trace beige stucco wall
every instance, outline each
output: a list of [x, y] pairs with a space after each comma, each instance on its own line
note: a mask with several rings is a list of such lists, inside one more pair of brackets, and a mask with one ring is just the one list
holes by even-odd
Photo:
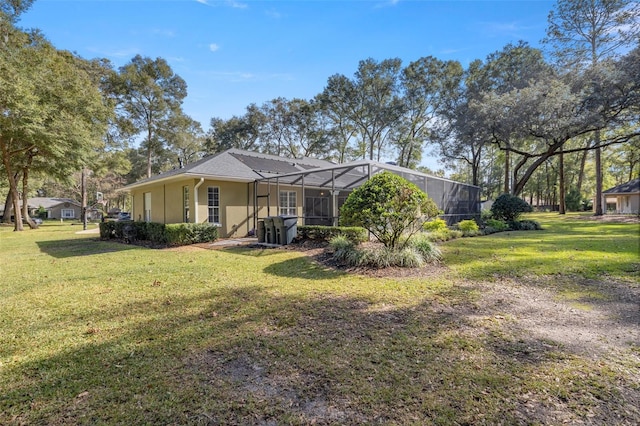
[[616, 205], [618, 213], [629, 214], [640, 214], [640, 194], [630, 194], [628, 195], [618, 195], [616, 198]]
[[[207, 223], [208, 218], [208, 187], [220, 187], [220, 237], [241, 237], [247, 235], [254, 227], [254, 183], [205, 180], [200, 184], [200, 179], [185, 179], [177, 182], [161, 183], [131, 190], [132, 204], [132, 216], [134, 220], [144, 220], [144, 193], [151, 192], [151, 221], [163, 223], [183, 223], [183, 186], [189, 186], [190, 215], [189, 222]], [[258, 218], [263, 218], [269, 215], [278, 215], [278, 191], [296, 191], [296, 209], [298, 218], [302, 216], [302, 203], [301, 188], [294, 187], [259, 184], [258, 194], [265, 195], [270, 191], [269, 208], [267, 208], [267, 198], [258, 198]], [[198, 205], [196, 215], [196, 203], [195, 188], [199, 183], [197, 198]]]

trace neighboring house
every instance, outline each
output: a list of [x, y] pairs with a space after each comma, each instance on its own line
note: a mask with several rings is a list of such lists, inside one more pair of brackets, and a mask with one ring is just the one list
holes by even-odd
[[432, 198], [450, 220], [460, 220], [479, 215], [479, 188], [392, 165], [363, 160], [344, 164], [338, 164], [311, 158], [293, 159], [235, 149], [231, 149], [187, 165], [126, 186], [122, 189], [132, 195], [132, 219], [165, 223], [197, 222], [217, 224], [220, 228], [220, 237], [247, 235], [257, 228], [257, 221], [267, 216], [284, 215], [295, 215], [301, 224], [315, 224], [334, 225], [338, 224], [339, 208], [350, 192], [376, 173], [387, 170], [400, 175], [415, 183]]
[[72, 199], [66, 198], [33, 197], [28, 199], [29, 212], [32, 217], [36, 215], [36, 211], [41, 207], [45, 209], [47, 213], [46, 219], [80, 219], [82, 214], [82, 207], [80, 203]]
[[640, 214], [640, 178], [638, 178], [603, 191], [603, 197], [605, 198], [607, 205], [613, 207], [615, 204], [615, 213], [622, 214]]
[[[33, 197], [27, 199], [29, 215], [32, 217], [37, 217], [37, 210], [41, 207], [45, 209], [47, 213], [46, 219], [80, 219], [82, 210], [81, 204], [73, 199], [63, 198]], [[4, 215], [4, 204], [0, 208], [0, 209]]]

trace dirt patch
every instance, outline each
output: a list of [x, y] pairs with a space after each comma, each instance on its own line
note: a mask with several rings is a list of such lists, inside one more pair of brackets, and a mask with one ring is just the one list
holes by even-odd
[[[526, 279], [514, 280], [503, 280], [493, 283], [481, 283], [477, 284], [482, 296], [476, 303], [478, 310], [475, 319], [479, 320], [489, 318], [498, 319], [504, 328], [518, 334], [525, 335], [544, 341], [552, 342], [566, 351], [579, 355], [596, 359], [611, 354], [617, 354], [640, 348], [640, 287], [629, 282], [605, 281], [577, 279], [572, 285], [577, 291], [566, 296], [556, 290], [558, 283], [554, 283], [554, 276], [542, 280], [538, 279], [534, 282]], [[640, 384], [640, 371], [637, 377]]]

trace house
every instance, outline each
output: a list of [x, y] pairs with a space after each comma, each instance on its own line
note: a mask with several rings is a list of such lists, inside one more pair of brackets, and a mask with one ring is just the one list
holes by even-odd
[[176, 169], [128, 185], [121, 189], [130, 194], [132, 203], [132, 219], [165, 223], [195, 222], [215, 224], [220, 227], [220, 237], [240, 236], [252, 233], [257, 227], [257, 221], [267, 216], [290, 215], [297, 216], [299, 224], [313, 224], [334, 225], [338, 223], [339, 209], [350, 192], [376, 173], [386, 170], [400, 175], [415, 183], [432, 198], [450, 220], [468, 218], [479, 214], [479, 188], [392, 165], [365, 160], [341, 164], [310, 158], [293, 159], [235, 149], [230, 149]]
[[[82, 210], [81, 204], [73, 199], [64, 198], [34, 197], [27, 200], [29, 214], [32, 218], [37, 216], [37, 212], [41, 207], [45, 209], [47, 219], [80, 219]], [[0, 216], [4, 214], [5, 206], [0, 204]]]
[[41, 207], [46, 210], [46, 219], [80, 219], [82, 216], [82, 208], [81, 203], [69, 198], [62, 198], [34, 197], [28, 199], [28, 207], [30, 215], [33, 217], [37, 216], [36, 211]]
[[638, 178], [603, 191], [603, 196], [608, 206], [611, 206], [611, 210], [615, 207], [615, 213], [622, 214], [636, 214], [640, 215], [640, 178]]

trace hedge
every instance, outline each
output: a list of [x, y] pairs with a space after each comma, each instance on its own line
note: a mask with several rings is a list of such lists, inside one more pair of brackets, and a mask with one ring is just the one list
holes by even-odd
[[145, 241], [154, 244], [176, 246], [215, 241], [218, 237], [218, 227], [208, 224], [183, 223], [173, 224], [165, 224], [150, 222], [115, 221], [100, 223], [100, 237], [103, 239], [114, 239], [123, 240], [129, 243], [136, 241]]
[[337, 226], [339, 227], [316, 225], [300, 225], [297, 227], [298, 237], [304, 240], [317, 240], [328, 241], [337, 236], [343, 236], [354, 243], [357, 244], [368, 240], [368, 233], [364, 228], [358, 227], [351, 227]]

